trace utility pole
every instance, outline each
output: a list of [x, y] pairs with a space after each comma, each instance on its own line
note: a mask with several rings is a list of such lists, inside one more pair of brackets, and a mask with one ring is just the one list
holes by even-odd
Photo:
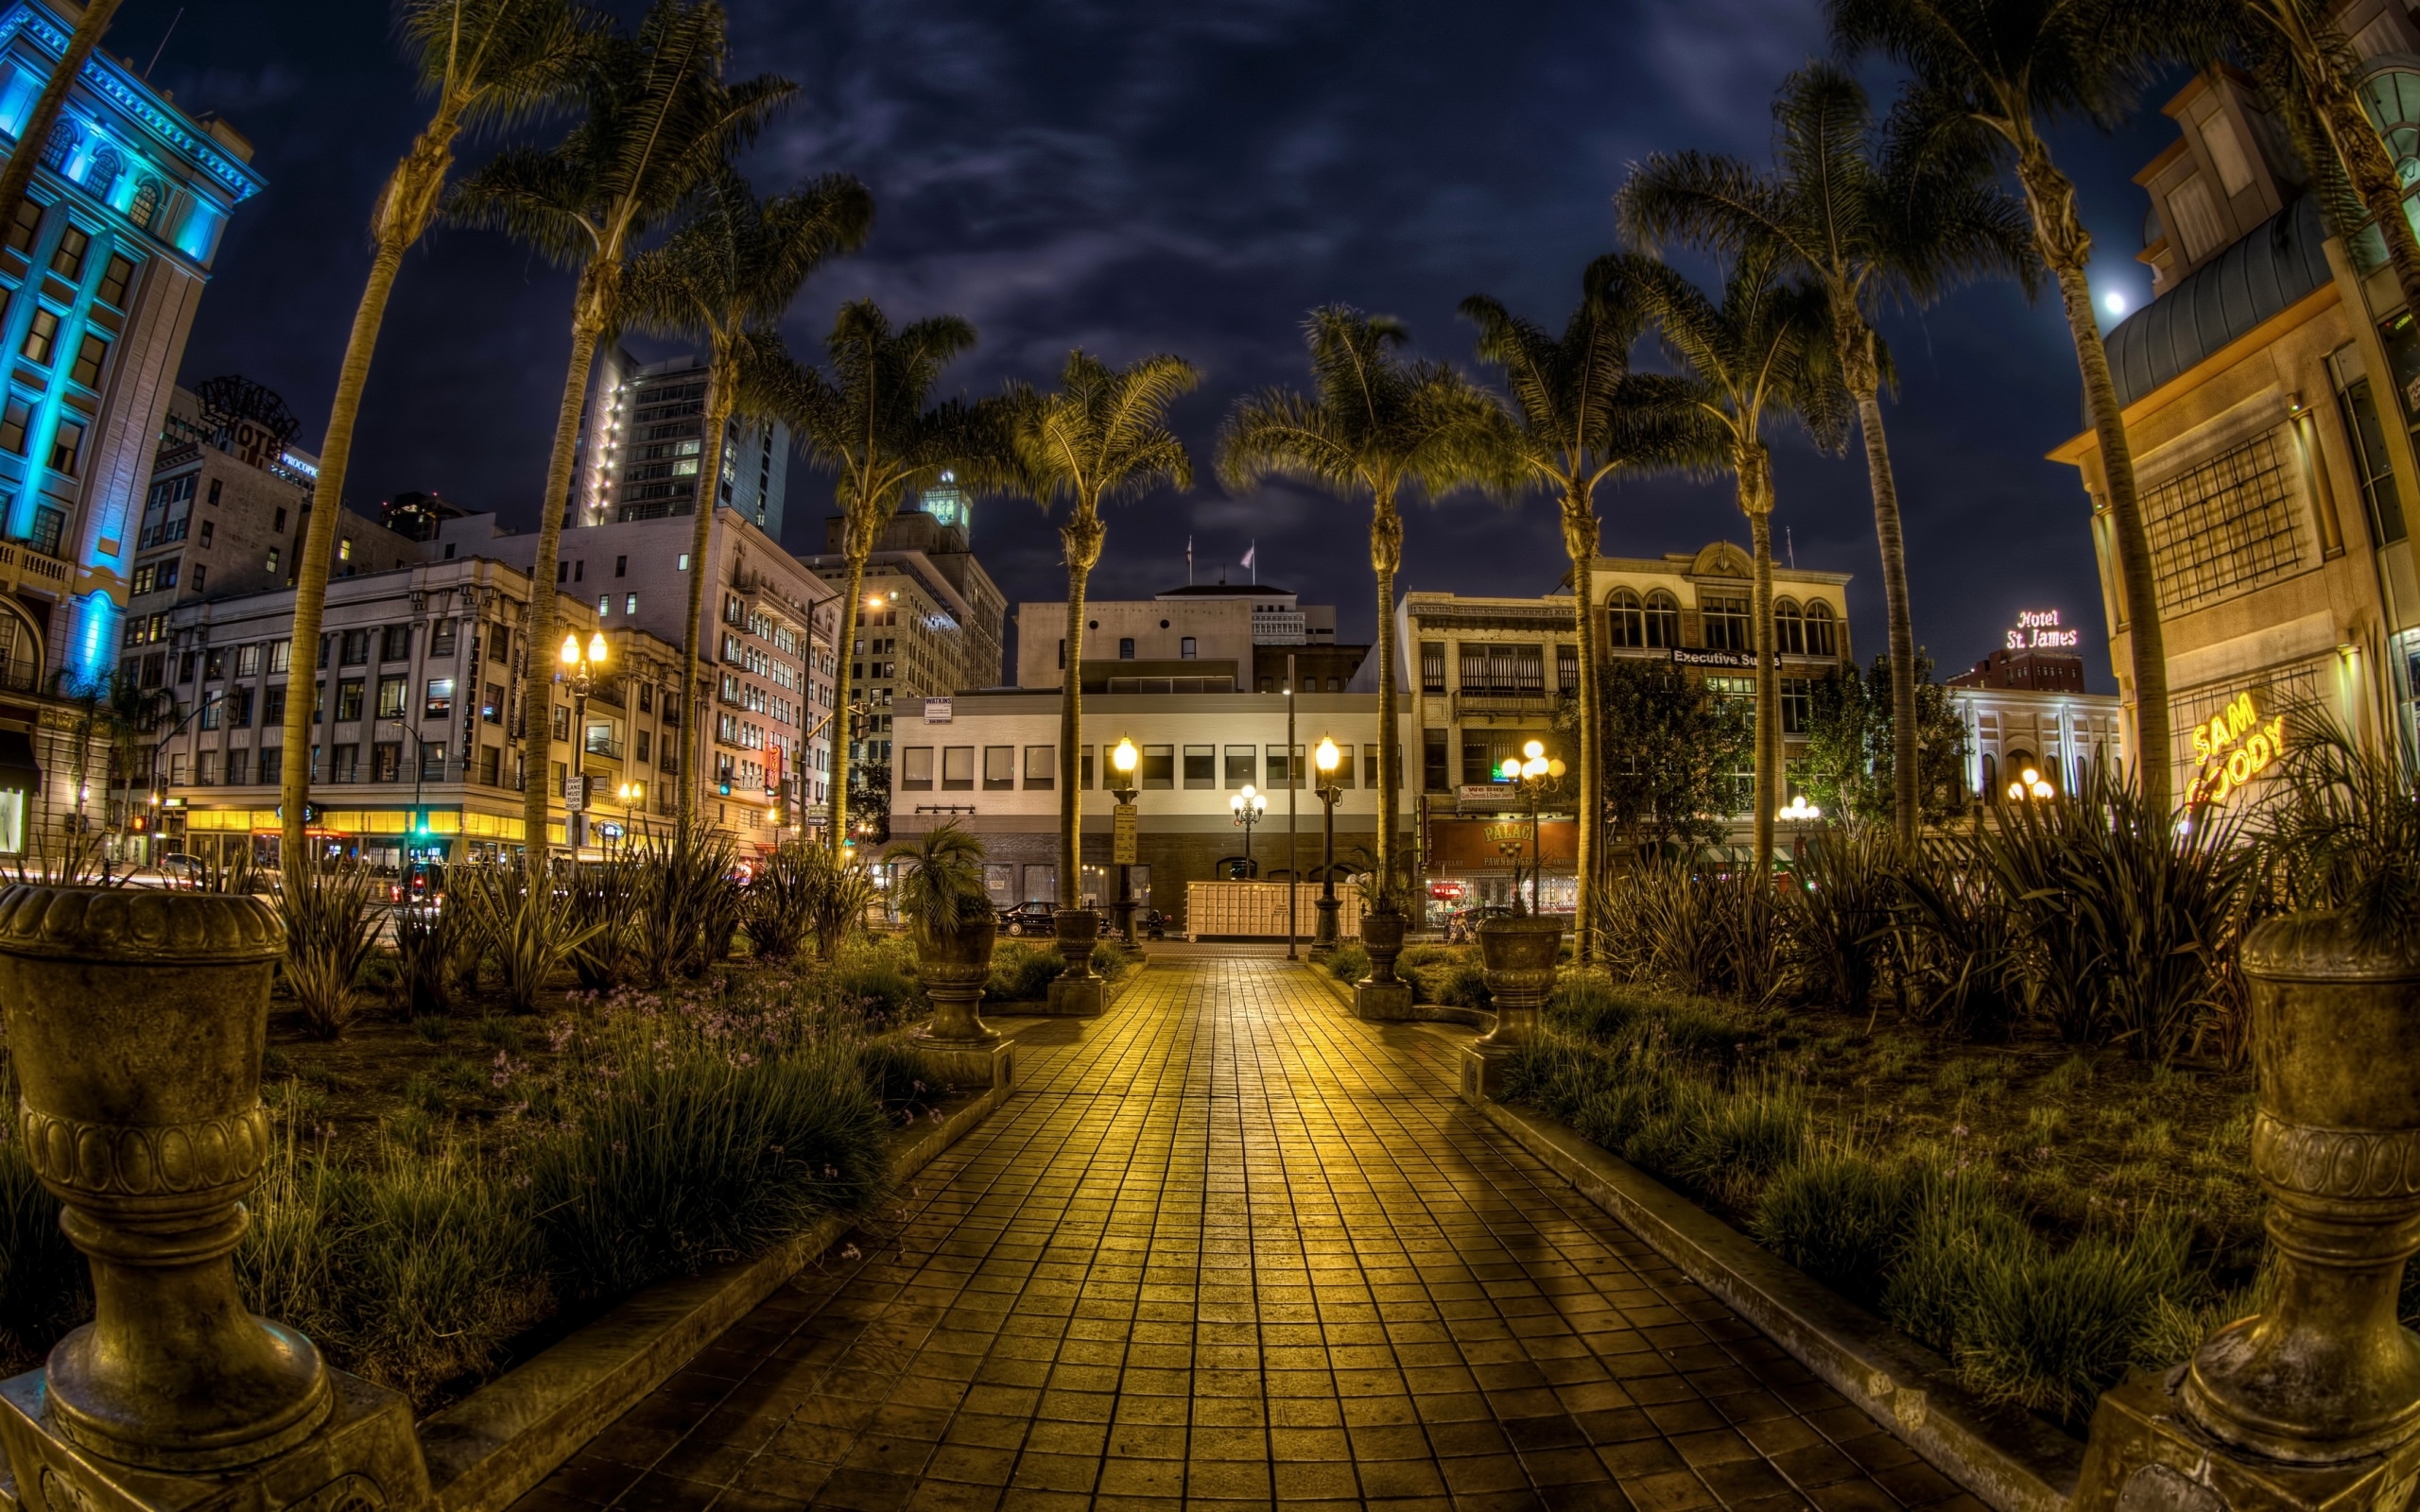
[[1297, 816], [1302, 777], [1299, 751], [1296, 742], [1296, 655], [1288, 653], [1285, 693], [1287, 713], [1287, 763], [1288, 803], [1288, 960], [1298, 960], [1296, 903], [1298, 892], [1300, 859], [1297, 833]]

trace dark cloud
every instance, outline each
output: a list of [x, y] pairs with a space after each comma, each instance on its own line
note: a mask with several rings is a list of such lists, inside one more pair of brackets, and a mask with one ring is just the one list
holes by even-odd
[[[1342, 607], [1348, 633], [1367, 634], [1374, 613], [1359, 509], [1287, 486], [1229, 499], [1208, 476], [1217, 421], [1238, 392], [1302, 378], [1298, 320], [1310, 304], [1340, 300], [1405, 317], [1426, 353], [1466, 360], [1469, 335], [1452, 309], [1475, 289], [1559, 325], [1587, 260], [1612, 244], [1610, 199], [1629, 162], [1656, 149], [1696, 146], [1762, 155], [1773, 85], [1824, 44], [1818, 7], [1799, 0], [1558, 0], [1484, 7], [1423, 0], [1136, 6], [1126, 0], [735, 1], [735, 69], [794, 77], [802, 94], [751, 154], [749, 170], [768, 188], [835, 169], [863, 178], [880, 206], [873, 243], [811, 284], [786, 326], [794, 347], [813, 352], [838, 300], [872, 295], [902, 320], [946, 310], [974, 318], [984, 340], [949, 382], [979, 393], [1011, 377], [1046, 382], [1070, 344], [1119, 360], [1164, 349], [1194, 359], [1208, 380], [1178, 411], [1201, 483], [1120, 509], [1094, 592], [1136, 595], [1182, 579], [1188, 537], [1206, 573], [1259, 541], [1263, 576]], [[238, 213], [193, 335], [185, 377], [238, 369], [281, 390], [316, 440], [366, 262], [362, 227], [377, 185], [425, 113], [375, 7], [222, 0], [185, 15], [154, 74], [190, 109], [224, 111], [255, 143], [270, 189]], [[1949, 669], [1984, 653], [2021, 604], [2099, 623], [2100, 599], [2079, 490], [2043, 453], [2080, 428], [2073, 356], [2055, 308], [1996, 284], [1889, 320], [1903, 387], [1889, 414], [1907, 518], [1920, 637]], [[447, 231], [415, 254], [398, 284], [365, 406], [350, 492], [363, 506], [402, 488], [429, 488], [533, 524], [564, 358], [569, 278], [496, 237]], [[1459, 499], [1412, 511], [1403, 587], [1534, 593], [1564, 568], [1547, 506]], [[1781, 444], [1779, 525], [1799, 564], [1856, 573], [1856, 640], [1869, 655], [1883, 640], [1871, 511], [1861, 467]], [[2058, 137], [2101, 245], [2096, 274], [2140, 299], [2139, 194], [2127, 180], [2172, 130], [2149, 112], [2118, 142], [2080, 129]], [[1746, 535], [1724, 484], [1643, 478], [1606, 491], [1607, 550], [1646, 556]], [[1031, 505], [994, 501], [981, 509], [977, 545], [1013, 600], [1060, 593], [1055, 537]], [[108, 46], [147, 59], [176, 0], [129, 0]], [[789, 498], [792, 545], [820, 547], [829, 484], [798, 467]]]

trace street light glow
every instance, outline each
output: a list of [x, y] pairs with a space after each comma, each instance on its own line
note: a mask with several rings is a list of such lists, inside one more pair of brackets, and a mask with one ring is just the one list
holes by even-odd
[[1332, 738], [1323, 736], [1315, 750], [1314, 758], [1317, 768], [1322, 774], [1333, 774], [1338, 768], [1340, 759], [1339, 750]]
[[1134, 771], [1138, 762], [1138, 753], [1131, 739], [1122, 737], [1111, 755], [1112, 766], [1121, 774], [1130, 774]]
[[561, 660], [567, 665], [577, 665], [581, 659], [581, 648], [576, 632], [567, 633], [560, 653]]

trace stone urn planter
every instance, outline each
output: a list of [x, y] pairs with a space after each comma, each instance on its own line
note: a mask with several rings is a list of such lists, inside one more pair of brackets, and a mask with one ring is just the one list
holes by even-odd
[[1561, 919], [1536, 917], [1512, 917], [1491, 919], [1478, 926], [1478, 935], [1485, 975], [1496, 1018], [1495, 1027], [1473, 1046], [1480, 1055], [1510, 1057], [1537, 1040], [1540, 1010], [1554, 986], [1563, 927]]
[[302, 1333], [250, 1314], [238, 1293], [231, 1258], [250, 1220], [240, 1202], [262, 1173], [270, 1128], [258, 1094], [271, 975], [285, 947], [277, 917], [256, 898], [207, 893], [18, 885], [0, 892], [0, 1002], [22, 1093], [17, 1130], [37, 1177], [66, 1206], [61, 1227], [91, 1264], [96, 1315], [60, 1342], [47, 1358], [45, 1420], [60, 1437], [100, 1458], [149, 1470], [189, 1473], [227, 1470], [274, 1456], [307, 1438], [330, 1416], [331, 1373]]
[[2191, 1421], [2225, 1444], [2291, 1465], [2335, 1465], [2392, 1451], [2420, 1430], [2420, 1339], [2397, 1321], [2397, 1299], [2406, 1263], [2420, 1246], [2420, 948], [2407, 934], [2362, 932], [2348, 915], [2309, 913], [2268, 920], [2251, 932], [2240, 956], [2251, 988], [2253, 1046], [2258, 1091], [2252, 1145], [2253, 1171], [2273, 1201], [2267, 1221], [2277, 1262], [2276, 1298], [2268, 1312], [2218, 1330], [2196, 1352], [2179, 1393]]
[[984, 985], [990, 974], [997, 927], [994, 919], [987, 919], [961, 923], [954, 936], [944, 940], [919, 938], [918, 945], [922, 974], [933, 1005], [933, 1018], [917, 1038], [937, 1046], [962, 1047], [989, 1044], [1001, 1037], [980, 1021], [978, 1006]]
[[1413, 1017], [1412, 988], [1395, 974], [1395, 963], [1403, 949], [1409, 919], [1400, 913], [1363, 912], [1360, 921], [1360, 941], [1371, 961], [1370, 975], [1355, 985], [1355, 1011], [1357, 1018], [1378, 1021], [1402, 1021]]
[[1102, 979], [1091, 970], [1091, 955], [1100, 937], [1100, 915], [1093, 909], [1062, 909], [1054, 912], [1054, 942], [1066, 965], [1061, 975], [1050, 981], [1048, 997], [1049, 1010], [1056, 1015], [1097, 1016], [1102, 1009]]

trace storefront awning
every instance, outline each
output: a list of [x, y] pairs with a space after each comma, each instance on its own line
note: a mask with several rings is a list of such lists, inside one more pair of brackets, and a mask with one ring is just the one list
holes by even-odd
[[29, 736], [25, 732], [0, 730], [0, 790], [16, 790], [31, 793], [41, 791], [42, 770], [33, 751]]

